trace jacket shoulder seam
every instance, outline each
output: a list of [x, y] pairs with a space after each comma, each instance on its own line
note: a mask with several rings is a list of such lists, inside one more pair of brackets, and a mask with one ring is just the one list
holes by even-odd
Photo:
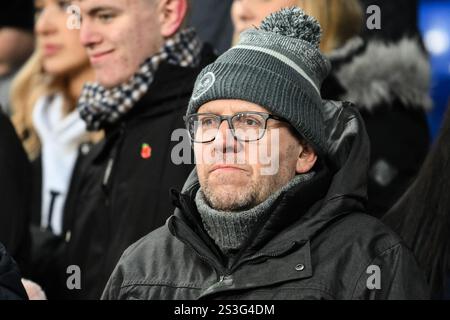
[[398, 248], [402, 246], [402, 244], [401, 242], [397, 242], [397, 243], [382, 251], [375, 255], [369, 262], [365, 264], [365, 266], [358, 277], [351, 295], [350, 299], [353, 299], [356, 290], [361, 279], [365, 273], [365, 272], [367, 269], [367, 267], [371, 265], [377, 259], [389, 252]]

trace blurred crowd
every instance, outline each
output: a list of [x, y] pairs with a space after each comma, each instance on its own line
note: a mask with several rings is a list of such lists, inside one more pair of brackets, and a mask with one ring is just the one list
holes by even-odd
[[[366, 132], [371, 149], [349, 168], [346, 174], [361, 174], [358, 164], [367, 157], [366, 177], [356, 183], [358, 188], [364, 188], [364, 210], [396, 232], [415, 256], [435, 299], [450, 298], [450, 198], [448, 194], [450, 177], [450, 113], [446, 115], [439, 137], [432, 146], [426, 116], [432, 108], [430, 93], [430, 64], [417, 27], [417, 1], [313, 0], [159, 0], [148, 10], [142, 10], [145, 0], [133, 2], [118, 0], [16, 0], [3, 3], [0, 16], [0, 221], [0, 254], [0, 298], [61, 299], [99, 299], [124, 251], [132, 244], [164, 224], [180, 204], [172, 189], [181, 191], [194, 168], [193, 164], [174, 164], [170, 156], [176, 144], [171, 138], [174, 131], [186, 126], [183, 117], [196, 99], [196, 79], [203, 69], [232, 47], [241, 45], [241, 33], [249, 29], [257, 29], [266, 17], [282, 8], [299, 7], [319, 22], [322, 29], [320, 51], [330, 64], [330, 71], [318, 88], [323, 101], [347, 101], [353, 104], [364, 123], [362, 137]], [[376, 4], [381, 8], [381, 30], [368, 30], [366, 23], [368, 6]], [[81, 289], [68, 288], [68, 266], [79, 266], [81, 273]], [[81, 28], [69, 27], [69, 18], [80, 18], [81, 7]], [[14, 286], [11, 274], [22, 280], [23, 286]], [[216, 94], [222, 99], [229, 95], [224, 84], [224, 92]], [[199, 90], [209, 90], [208, 77]], [[109, 298], [119, 297], [111, 293]]]

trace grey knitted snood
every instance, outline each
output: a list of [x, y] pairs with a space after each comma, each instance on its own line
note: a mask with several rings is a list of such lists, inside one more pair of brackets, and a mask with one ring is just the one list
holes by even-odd
[[289, 183], [279, 190], [271, 195], [268, 199], [250, 210], [239, 212], [235, 212], [219, 211], [211, 208], [206, 200], [201, 188], [197, 191], [195, 202], [205, 228], [207, 232], [224, 254], [240, 249], [251, 234], [256, 225], [268, 214], [277, 198], [284, 192], [310, 179], [315, 175], [314, 171], [306, 174], [298, 175], [292, 179]]

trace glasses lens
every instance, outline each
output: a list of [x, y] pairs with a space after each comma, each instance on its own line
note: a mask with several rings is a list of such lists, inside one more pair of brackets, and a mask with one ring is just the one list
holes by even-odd
[[[250, 113], [240, 113], [233, 116], [231, 120], [233, 129], [234, 136], [241, 141], [255, 141], [259, 140], [264, 136], [266, 123], [266, 118], [260, 114]], [[221, 121], [221, 117], [211, 114], [196, 114], [189, 117], [188, 122], [188, 129], [192, 140], [199, 143], [210, 142], [214, 140], [218, 132]]]
[[265, 128], [265, 119], [261, 115], [249, 113], [240, 113], [242, 114], [237, 114], [233, 117], [232, 122], [236, 138], [242, 141], [255, 141], [261, 139], [264, 134]]
[[216, 116], [212, 115], [204, 115], [198, 114], [200, 115], [194, 115], [189, 118], [189, 130], [192, 139], [196, 142], [208, 142], [214, 140], [218, 130], [219, 126], [219, 120]]

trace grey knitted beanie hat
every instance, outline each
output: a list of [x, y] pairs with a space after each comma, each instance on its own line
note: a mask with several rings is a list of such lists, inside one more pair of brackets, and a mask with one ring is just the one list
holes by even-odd
[[259, 28], [244, 31], [241, 35], [239, 43], [223, 54], [213, 63], [204, 68], [197, 78], [192, 96], [189, 103], [187, 115], [196, 113], [201, 106], [210, 101], [221, 99], [238, 99], [248, 101], [259, 105], [276, 115], [284, 118], [315, 148], [316, 152], [323, 154], [328, 150], [326, 146], [325, 127], [322, 112], [322, 101], [320, 90], [322, 83], [330, 71], [330, 63], [321, 53], [319, 49], [321, 34], [321, 28], [316, 19], [307, 15], [300, 9], [296, 7], [281, 10], [268, 16], [261, 24]]

